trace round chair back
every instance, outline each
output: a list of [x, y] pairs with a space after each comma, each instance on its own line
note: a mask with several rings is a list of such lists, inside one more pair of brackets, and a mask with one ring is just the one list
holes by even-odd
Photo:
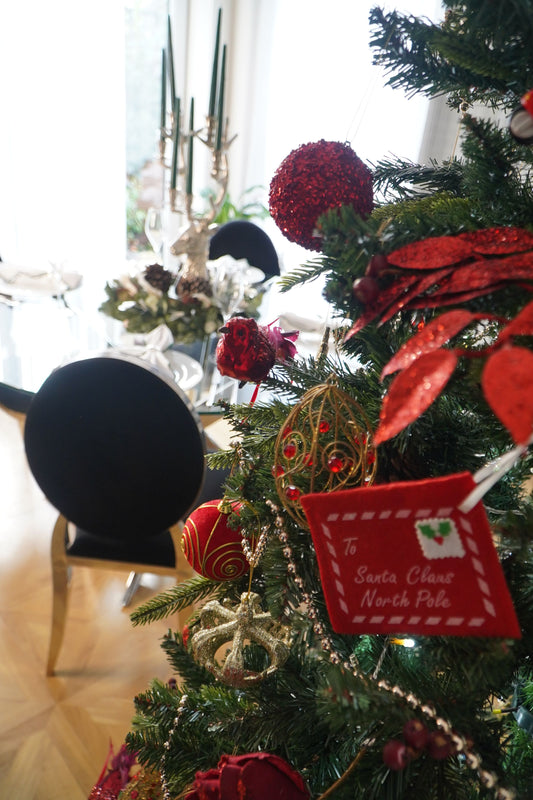
[[279, 260], [273, 244], [269, 236], [256, 224], [246, 220], [233, 220], [221, 226], [211, 238], [209, 248], [209, 260], [215, 260], [225, 255], [229, 255], [236, 259], [247, 259], [249, 265], [261, 269], [267, 279], [280, 274]]
[[46, 380], [33, 398], [27, 413], [24, 439], [29, 466], [38, 484], [51, 504], [76, 526], [96, 536], [124, 539], [157, 535], [185, 517], [200, 495], [205, 473], [205, 442], [200, 420], [185, 395], [173, 381], [147, 362], [108, 351], [104, 354], [69, 363], [56, 369]]

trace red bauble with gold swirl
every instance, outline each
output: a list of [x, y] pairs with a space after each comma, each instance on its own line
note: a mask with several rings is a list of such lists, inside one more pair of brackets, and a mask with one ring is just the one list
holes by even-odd
[[238, 512], [241, 504], [215, 499], [201, 505], [190, 514], [184, 526], [181, 541], [182, 550], [190, 566], [200, 575], [206, 578], [219, 581], [234, 580], [246, 574], [250, 570], [242, 546], [242, 531], [229, 525], [230, 516]]

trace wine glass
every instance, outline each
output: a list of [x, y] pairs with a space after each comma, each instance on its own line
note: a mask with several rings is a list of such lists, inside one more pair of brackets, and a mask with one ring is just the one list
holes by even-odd
[[[208, 263], [208, 271], [213, 294], [213, 299], [220, 309], [225, 324], [239, 308], [243, 300], [247, 283], [246, 278], [246, 268], [248, 264], [246, 260], [236, 260], [229, 256], [223, 256], [216, 260]], [[228, 379], [221, 376], [214, 363], [213, 370], [210, 380], [210, 386], [206, 403], [207, 407], [215, 406], [218, 398], [225, 398], [231, 403], [235, 403], [237, 399], [238, 382], [232, 378]], [[225, 396], [229, 389], [229, 396]]]
[[245, 270], [242, 263], [230, 257], [222, 257], [207, 265], [215, 303], [219, 306], [225, 322], [237, 311], [244, 298], [246, 283]]
[[159, 256], [161, 252], [163, 244], [163, 223], [161, 210], [155, 207], [149, 207], [146, 214], [145, 223], [145, 233], [155, 255]]

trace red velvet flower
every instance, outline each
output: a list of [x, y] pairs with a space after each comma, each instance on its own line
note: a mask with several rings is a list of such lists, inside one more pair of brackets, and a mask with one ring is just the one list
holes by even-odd
[[270, 325], [263, 328], [268, 338], [275, 350], [275, 360], [282, 363], [294, 357], [297, 351], [294, 341], [299, 337], [299, 331], [283, 332], [279, 326], [272, 326]]
[[198, 772], [191, 790], [186, 796], [185, 800], [308, 800], [309, 794], [301, 775], [292, 769], [288, 763], [276, 755], [265, 753], [254, 753], [238, 756], [222, 755], [217, 769], [211, 769], [204, 773]]
[[223, 375], [235, 378], [242, 382], [248, 381], [258, 383], [265, 379], [276, 361], [282, 362], [295, 355], [296, 349], [292, 341], [298, 336], [298, 331], [285, 334], [278, 328], [271, 328], [267, 326], [259, 326], [254, 319], [239, 317], [230, 319], [220, 331], [224, 334], [219, 340], [216, 350], [216, 359], [219, 372]]

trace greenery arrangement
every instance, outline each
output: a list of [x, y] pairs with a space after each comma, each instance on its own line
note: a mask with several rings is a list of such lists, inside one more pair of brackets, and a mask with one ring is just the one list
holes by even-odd
[[[499, 563], [519, 625], [519, 635], [453, 636], [440, 629], [434, 634], [398, 631], [347, 633], [332, 624], [328, 606], [334, 578], [326, 579], [316, 556], [321, 542], [288, 503], [307, 490], [317, 503], [345, 503], [332, 478], [347, 465], [372, 463], [374, 486], [354, 490], [359, 493], [436, 480], [460, 473], [473, 474], [518, 444], [511, 433], [518, 415], [533, 433], [530, 368], [533, 353], [531, 243], [533, 228], [533, 149], [511, 137], [506, 121], [479, 120], [471, 103], [481, 102], [508, 114], [533, 85], [533, 0], [446, 0], [442, 24], [377, 9], [370, 14], [375, 58], [390, 71], [389, 83], [413, 93], [444, 94], [461, 115], [461, 155], [441, 164], [420, 165], [387, 158], [373, 168], [374, 196], [384, 197], [364, 220], [350, 206], [326, 211], [317, 222], [322, 238], [321, 255], [282, 279], [286, 290], [324, 274], [326, 295], [338, 317], [354, 321], [344, 343], [345, 363], [326, 354], [279, 364], [264, 382], [271, 391], [269, 402], [226, 407], [226, 417], [238, 438], [234, 448], [209, 457], [212, 466], [230, 468], [225, 497], [237, 510], [226, 527], [240, 538], [252, 568], [250, 574], [221, 582], [201, 575], [159, 596], [133, 612], [134, 624], [144, 624], [197, 604], [185, 630], [168, 634], [162, 645], [173, 677], [167, 684], [157, 680], [135, 699], [136, 713], [127, 741], [144, 765], [161, 775], [162, 795], [167, 798], [315, 798], [319, 800], [455, 800], [533, 798], [533, 549], [532, 456], [523, 435], [512, 467], [485, 494], [483, 502]], [[293, 482], [283, 489], [281, 478], [298, 453], [294, 409], [310, 410], [309, 395], [334, 383], [336, 399], [322, 405]], [[233, 640], [223, 671], [215, 665], [211, 645], [221, 647], [244, 613], [251, 589], [254, 621], [240, 646]], [[326, 446], [346, 444], [345, 420], [353, 427], [350, 460], [328, 455], [326, 477], [318, 480], [319, 432], [327, 433]], [[488, 400], [486, 366], [495, 355], [503, 368], [490, 376], [504, 405], [519, 398], [504, 422]], [[268, 776], [284, 760], [291, 785], [268, 778], [266, 795], [247, 775], [268, 774], [259, 767], [261, 754], [270, 756]], [[375, 552], [373, 558], [403, 560], [406, 543], [391, 520], [390, 552]], [[417, 375], [407, 365], [416, 354], [411, 338], [424, 333], [424, 369]], [[387, 436], [382, 427], [391, 422], [387, 393], [408, 416]], [[483, 588], [474, 581], [457, 588], [467, 601]], [[401, 350], [403, 383], [387, 369]], [[464, 243], [483, 242], [482, 254], [472, 258]], [[363, 409], [367, 435], [355, 427], [358, 409]], [[353, 592], [361, 562], [354, 560]], [[331, 522], [328, 535], [334, 539], [339, 523]], [[458, 277], [471, 270], [460, 291]], [[435, 330], [446, 319], [446, 336]], [[233, 761], [244, 755], [255, 766]], [[352, 536], [363, 536], [355, 521]]]
[[[106, 284], [105, 291], [107, 298], [99, 308], [101, 312], [124, 323], [126, 330], [131, 333], [147, 333], [162, 323], [168, 327], [177, 343], [190, 344], [202, 340], [218, 330], [223, 322], [223, 316], [212, 296], [204, 291], [194, 291], [179, 295], [176, 289], [177, 276], [155, 263], [136, 276], [125, 275]], [[263, 295], [262, 291], [249, 286], [245, 291], [241, 312], [245, 316], [257, 318]]]
[[[124, 276], [106, 284], [105, 291], [107, 298], [101, 305], [99, 310], [110, 317], [122, 321], [127, 331], [133, 333], [146, 333], [163, 323], [170, 329], [176, 342], [187, 344], [202, 340], [214, 332], [221, 326], [223, 319], [220, 310], [211, 297], [204, 293], [194, 293], [185, 298], [180, 298], [175, 292], [175, 275], [156, 264], [147, 267], [145, 271], [137, 276]], [[164, 280], [158, 280], [162, 275]]]

